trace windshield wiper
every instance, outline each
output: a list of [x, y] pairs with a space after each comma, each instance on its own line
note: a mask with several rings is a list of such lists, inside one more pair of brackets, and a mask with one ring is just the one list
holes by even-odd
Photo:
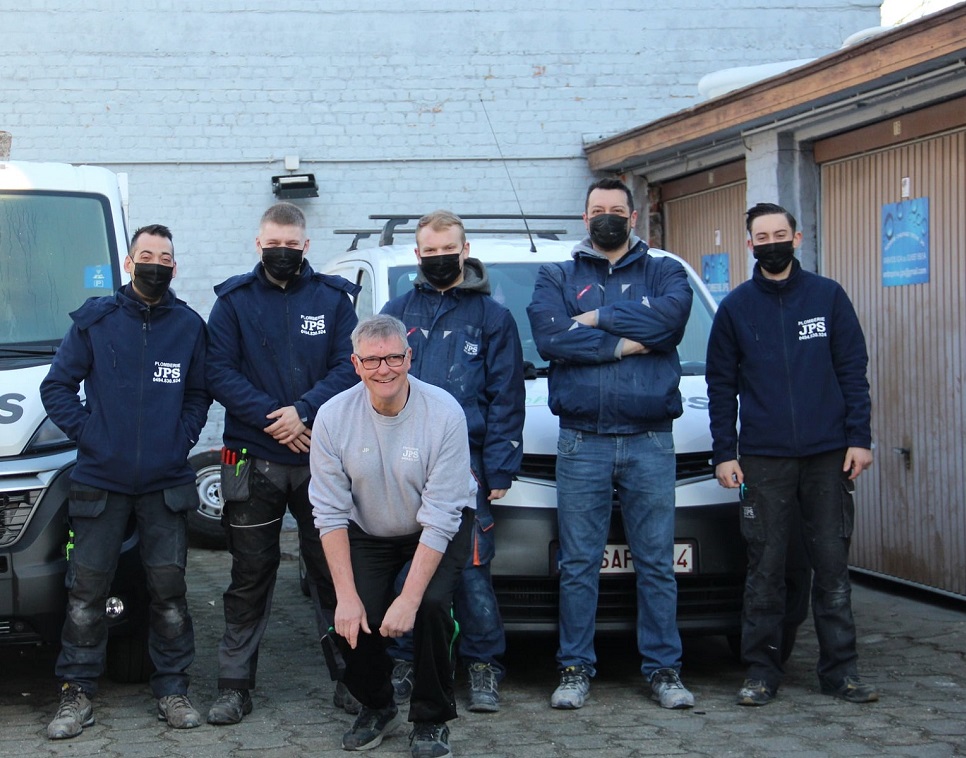
[[43, 346], [21, 347], [0, 346], [0, 355], [9, 356], [50, 356], [55, 354], [57, 350], [57, 346]]

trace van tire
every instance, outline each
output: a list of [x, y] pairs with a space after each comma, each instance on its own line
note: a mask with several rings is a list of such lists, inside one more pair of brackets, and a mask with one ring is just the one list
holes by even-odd
[[106, 673], [113, 680], [120, 683], [141, 683], [146, 682], [154, 671], [154, 667], [149, 655], [147, 629], [146, 624], [142, 630], [138, 630], [134, 634], [109, 638], [107, 650]]
[[221, 472], [220, 452], [216, 450], [205, 450], [189, 457], [189, 462], [195, 472], [199, 499], [199, 509], [187, 514], [187, 528], [189, 541], [192, 546], [210, 549], [223, 550], [227, 548], [227, 541], [221, 522], [222, 505], [220, 496], [221, 486], [220, 482]]

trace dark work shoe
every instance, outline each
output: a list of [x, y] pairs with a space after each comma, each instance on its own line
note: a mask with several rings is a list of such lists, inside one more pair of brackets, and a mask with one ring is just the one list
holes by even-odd
[[336, 684], [333, 699], [333, 705], [338, 709], [344, 710], [347, 714], [356, 715], [360, 713], [362, 706], [360, 702], [351, 694], [343, 682], [339, 681]]
[[834, 686], [821, 681], [821, 692], [852, 703], [864, 703], [875, 702], [879, 700], [879, 696], [873, 685], [862, 682], [857, 675], [845, 676], [840, 685]]
[[202, 722], [200, 714], [191, 703], [186, 694], [174, 694], [158, 698], [158, 720], [167, 722], [172, 728], [181, 729], [188, 729], [200, 726]]
[[252, 701], [248, 690], [230, 689], [220, 689], [218, 697], [210, 709], [207, 716], [207, 723], [215, 725], [228, 725], [240, 723], [244, 716], [252, 712], [253, 708]]
[[381, 709], [370, 709], [363, 706], [351, 729], [344, 733], [342, 740], [343, 749], [351, 751], [358, 751], [372, 749], [381, 744], [383, 738], [393, 733], [402, 721], [397, 706], [394, 704], [387, 708]]
[[414, 727], [410, 735], [410, 749], [412, 758], [445, 758], [452, 755], [449, 745], [449, 728], [445, 723], [437, 724], [426, 722], [415, 722]]
[[498, 690], [498, 669], [493, 665], [481, 662], [476, 662], [469, 665], [468, 672], [470, 683], [470, 695], [469, 708], [470, 712], [487, 713], [499, 712], [500, 708], [500, 698]]
[[762, 681], [754, 679], [745, 679], [737, 694], [736, 701], [738, 705], [749, 706], [764, 706], [771, 702], [775, 696], [775, 692]]
[[560, 673], [560, 683], [551, 696], [551, 707], [557, 709], [578, 709], [583, 706], [590, 690], [590, 677], [583, 665], [575, 665], [564, 668]]
[[63, 683], [61, 690], [59, 708], [53, 720], [49, 723], [47, 731], [48, 738], [53, 740], [72, 738], [80, 734], [84, 728], [94, 724], [93, 710], [89, 697], [78, 685], [71, 683]]
[[401, 659], [393, 659], [394, 666], [391, 679], [394, 690], [394, 699], [397, 704], [404, 704], [410, 701], [412, 693], [414, 681], [414, 675], [413, 662]]

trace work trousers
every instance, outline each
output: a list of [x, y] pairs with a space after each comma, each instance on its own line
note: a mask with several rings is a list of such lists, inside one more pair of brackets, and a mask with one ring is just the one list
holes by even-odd
[[845, 450], [838, 450], [800, 458], [781, 458], [745, 455], [740, 460], [745, 482], [745, 495], [741, 503], [741, 531], [747, 543], [748, 565], [742, 617], [742, 656], [749, 679], [763, 680], [773, 691], [779, 687], [783, 672], [781, 657], [783, 628], [786, 616], [786, 559], [790, 533], [799, 514], [808, 560], [814, 572], [812, 588], [812, 611], [819, 647], [817, 673], [821, 682], [837, 688], [845, 677], [857, 675], [856, 631], [852, 613], [848, 558], [854, 518], [853, 484], [842, 470]]
[[232, 559], [231, 582], [223, 597], [226, 626], [218, 651], [219, 671], [218, 688], [250, 689], [255, 687], [259, 644], [267, 628], [280, 557], [279, 541], [283, 518], [287, 507], [297, 522], [301, 555], [305, 563], [319, 638], [326, 633], [334, 617], [335, 593], [313, 517], [308, 492], [310, 467], [286, 465], [255, 459], [252, 466], [249, 498], [244, 501], [226, 502], [222, 518]]
[[[347, 651], [344, 684], [363, 705], [373, 709], [387, 708], [392, 704], [394, 692], [391, 681], [393, 663], [387, 648], [389, 641], [378, 632], [386, 611], [395, 598], [394, 583], [401, 569], [412, 560], [419, 543], [420, 533], [395, 538], [370, 536], [351, 522], [348, 531], [351, 559], [356, 589], [365, 609], [371, 634], [359, 633], [356, 649]], [[452, 614], [453, 597], [467, 558], [474, 519], [472, 509], [464, 509], [459, 530], [449, 544], [424, 594], [415, 618], [413, 633], [414, 655], [414, 681], [408, 720], [415, 722], [443, 723], [457, 717], [453, 681], [458, 626]]]

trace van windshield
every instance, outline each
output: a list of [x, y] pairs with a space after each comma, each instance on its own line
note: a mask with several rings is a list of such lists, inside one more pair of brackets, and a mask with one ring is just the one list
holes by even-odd
[[113, 262], [118, 259], [114, 235], [107, 233], [115, 227], [107, 199], [97, 195], [59, 192], [22, 191], [2, 191], [0, 195], [0, 347], [59, 345], [70, 324], [69, 313], [79, 307], [88, 297], [109, 294], [120, 284], [120, 274]]
[[[539, 373], [546, 372], [548, 363], [540, 357], [534, 342], [526, 309], [531, 301], [535, 282], [541, 263], [487, 263], [485, 267], [490, 281], [492, 297], [511, 311], [520, 334], [524, 360], [532, 363]], [[683, 340], [678, 348], [683, 375], [703, 375], [705, 371], [705, 356], [713, 315], [712, 307], [697, 293], [692, 302], [691, 312]], [[412, 287], [417, 274], [415, 264], [388, 268], [390, 299], [408, 292]]]

